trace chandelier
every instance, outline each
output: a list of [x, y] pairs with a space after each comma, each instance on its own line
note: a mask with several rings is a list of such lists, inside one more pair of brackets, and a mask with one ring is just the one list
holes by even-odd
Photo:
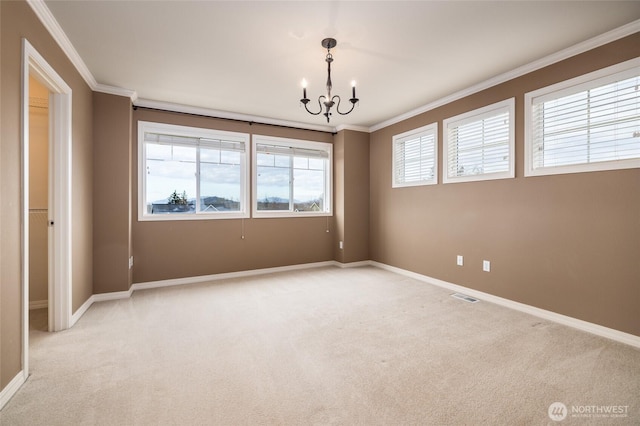
[[313, 115], [318, 115], [324, 111], [323, 115], [326, 117], [328, 123], [332, 114], [331, 109], [335, 104], [336, 110], [341, 115], [346, 115], [352, 112], [359, 100], [356, 96], [355, 89], [355, 81], [352, 81], [352, 96], [349, 100], [351, 107], [348, 111], [342, 112], [339, 108], [341, 99], [340, 96], [331, 94], [332, 89], [331, 74], [331, 63], [334, 61], [330, 50], [335, 47], [337, 43], [335, 39], [331, 38], [325, 38], [321, 43], [322, 47], [327, 48], [327, 53], [326, 57], [327, 67], [326, 95], [322, 95], [318, 97], [319, 110], [316, 112], [311, 111], [308, 106], [310, 99], [307, 98], [306, 87], [306, 80], [303, 79], [302, 83], [303, 89], [303, 97], [300, 101], [304, 106], [307, 112]]

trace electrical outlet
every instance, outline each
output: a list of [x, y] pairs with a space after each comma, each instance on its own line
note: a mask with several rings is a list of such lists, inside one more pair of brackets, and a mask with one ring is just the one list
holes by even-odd
[[339, 241], [339, 249], [340, 249], [342, 250], [344, 246], [343, 241]]
[[457, 255], [457, 265], [459, 266], [463, 266], [463, 256], [461, 255]]
[[129, 261], [129, 269], [131, 269], [132, 268], [134, 263], [134, 259], [133, 256], [130, 256]]
[[490, 261], [486, 260], [483, 260], [483, 271], [488, 272], [490, 272], [491, 267], [490, 265]]

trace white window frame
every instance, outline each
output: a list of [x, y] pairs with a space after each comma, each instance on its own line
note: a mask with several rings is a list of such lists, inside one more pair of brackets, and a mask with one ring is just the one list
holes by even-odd
[[[252, 217], [257, 218], [303, 217], [332, 216], [333, 212], [333, 145], [330, 143], [275, 137], [260, 135], [252, 135]], [[325, 206], [324, 211], [304, 212], [298, 212], [290, 210], [282, 211], [272, 211], [258, 210], [257, 183], [257, 151], [256, 144], [272, 145], [286, 147], [327, 151], [328, 155], [327, 166], [325, 170], [325, 195], [324, 200]], [[290, 182], [290, 194], [292, 190], [292, 182]]]
[[[451, 183], [490, 180], [511, 178], [515, 178], [515, 98], [510, 98], [499, 102], [443, 120], [443, 183]], [[508, 143], [509, 151], [508, 170], [502, 172], [482, 173], [464, 176], [449, 176], [449, 166], [450, 160], [449, 156], [450, 134], [451, 129], [466, 124], [482, 120], [505, 112], [508, 112], [509, 118], [509, 130]]]
[[616, 160], [558, 166], [534, 167], [534, 138], [533, 134], [534, 126], [533, 119], [534, 105], [543, 102], [586, 91], [618, 81], [640, 75], [640, 58], [636, 58], [606, 68], [548, 86], [525, 94], [525, 103], [524, 107], [525, 119], [525, 176], [537, 176], [599, 171], [634, 168], [640, 167], [640, 158], [634, 159]]
[[[249, 167], [248, 163], [250, 134], [245, 133], [231, 132], [202, 128], [144, 121], [138, 121], [138, 221], [165, 221], [198, 220], [249, 218], [249, 193], [248, 189], [249, 175]], [[155, 133], [196, 138], [231, 140], [244, 143], [245, 151], [241, 157], [240, 210], [232, 212], [199, 212], [192, 214], [147, 214], [146, 209], [146, 169], [146, 152], [144, 138], [145, 132]], [[196, 182], [199, 176], [195, 176]]]
[[[438, 183], [438, 124], [437, 122], [393, 136], [392, 141], [392, 188], [410, 187], [428, 185], [433, 185]], [[397, 181], [397, 169], [398, 165], [397, 150], [398, 145], [404, 142], [429, 135], [433, 135], [434, 141], [434, 147], [432, 155], [434, 159], [433, 172], [433, 178], [407, 182], [401, 182]]]

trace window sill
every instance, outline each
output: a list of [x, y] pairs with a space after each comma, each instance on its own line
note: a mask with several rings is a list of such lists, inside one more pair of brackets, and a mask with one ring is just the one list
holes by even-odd
[[197, 214], [171, 214], [141, 215], [138, 216], [138, 221], [141, 222], [174, 221], [212, 220], [237, 219], [249, 218], [248, 212], [233, 212], [235, 213]]
[[525, 171], [525, 177], [552, 175], [565, 174], [619, 170], [636, 168], [640, 168], [640, 159], [627, 159], [623, 160], [617, 160], [580, 164], [557, 166], [551, 166], [541, 167], [533, 169], [529, 166]]
[[510, 179], [515, 177], [515, 174], [512, 172], [498, 172], [494, 173], [490, 173], [474, 175], [463, 176], [455, 177], [451, 177], [443, 176], [443, 184], [459, 183], [464, 182], [473, 182], [494, 180], [505, 179]]
[[332, 212], [292, 212], [288, 211], [284, 212], [270, 211], [257, 211], [253, 210], [252, 217], [257, 219], [262, 218], [290, 218], [313, 217], [329, 217], [333, 215]]
[[425, 181], [406, 183], [394, 183], [392, 184], [392, 188], [400, 188], [413, 187], [420, 186], [437, 185], [437, 181], [435, 180], [428, 180], [430, 181]]

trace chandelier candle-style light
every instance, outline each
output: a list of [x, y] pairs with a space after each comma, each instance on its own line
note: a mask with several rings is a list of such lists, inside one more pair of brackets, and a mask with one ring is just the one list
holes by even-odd
[[352, 96], [349, 100], [351, 104], [351, 108], [345, 112], [340, 111], [339, 107], [341, 99], [338, 95], [331, 95], [332, 86], [331, 77], [331, 63], [334, 61], [330, 50], [335, 47], [337, 43], [335, 39], [331, 38], [325, 38], [321, 43], [322, 47], [327, 48], [327, 53], [326, 57], [327, 67], [326, 95], [319, 96], [318, 101], [320, 109], [316, 112], [312, 112], [307, 105], [310, 101], [307, 97], [306, 89], [307, 83], [303, 78], [302, 84], [303, 88], [303, 98], [299, 101], [304, 105], [307, 112], [313, 115], [319, 115], [323, 110], [324, 105], [324, 112], [323, 114], [326, 118], [328, 123], [332, 114], [331, 109], [335, 104], [336, 110], [340, 115], [346, 115], [352, 112], [359, 100], [356, 96], [355, 87], [355, 81], [352, 81]]

